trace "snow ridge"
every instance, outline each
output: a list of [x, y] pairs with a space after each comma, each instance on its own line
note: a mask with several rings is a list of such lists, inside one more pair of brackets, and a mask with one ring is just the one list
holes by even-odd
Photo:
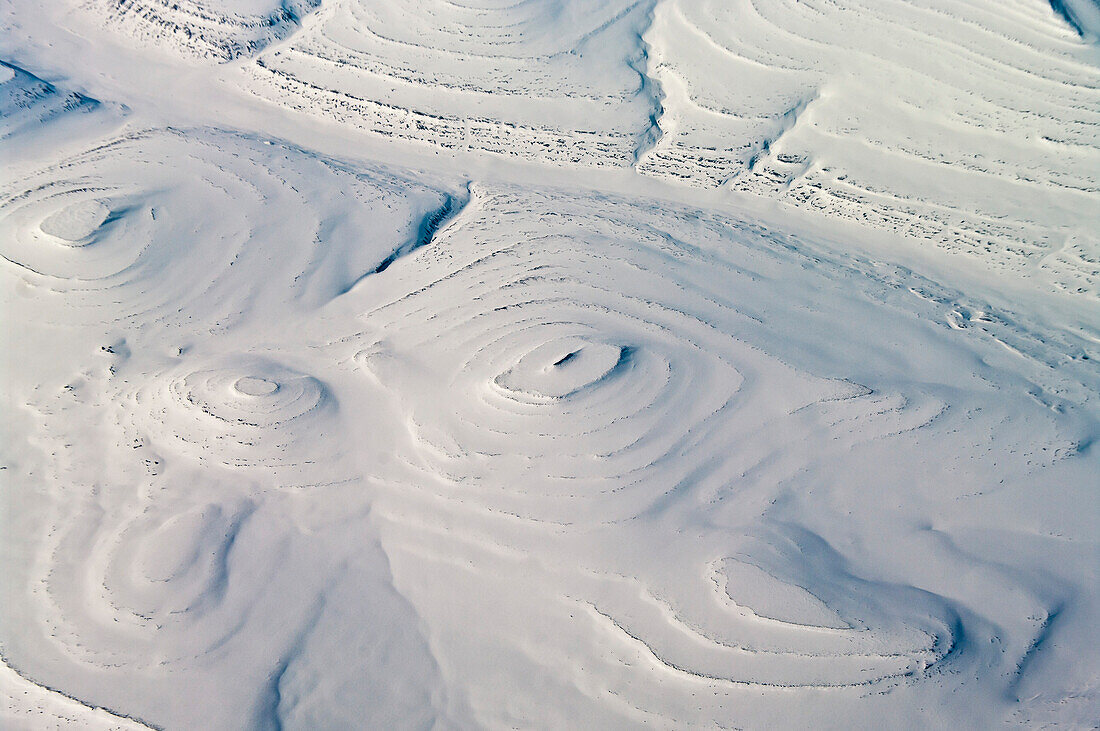
[[4, 6], [0, 102], [0, 302], [8, 348], [0, 348], [0, 576], [0, 725], [186, 728], [583, 728], [874, 727], [1087, 726], [1100, 716], [1100, 582], [1095, 571], [1100, 449], [1099, 83], [1096, 45], [1043, 0], [623, 0], [161, 1], [12, 0]]
[[299, 27], [301, 18], [318, 7], [322, 0], [261, 0], [257, 3], [244, 0], [226, 3], [211, 3], [207, 0], [88, 0], [83, 8], [84, 12], [95, 14], [103, 22], [140, 43], [152, 46], [166, 45], [187, 58], [227, 62], [243, 57], [251, 57], [270, 44], [286, 38]]

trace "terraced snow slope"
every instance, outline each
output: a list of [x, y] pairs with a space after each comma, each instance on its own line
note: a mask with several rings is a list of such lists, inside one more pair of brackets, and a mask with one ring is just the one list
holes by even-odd
[[1092, 727], [1100, 713], [1100, 497], [1100, 295], [1097, 291], [1098, 59], [1091, 4], [1080, 2], [550, 2], [64, 2], [0, 6], [0, 301], [5, 325], [0, 383], [0, 725], [16, 728], [897, 728]]
[[644, 74], [645, 52], [638, 39], [646, 21], [644, 4], [621, 2], [596, 3], [543, 0], [510, 4], [431, 2], [378, 3], [350, 0], [324, 6], [306, 29], [289, 43], [263, 54], [248, 72], [248, 88], [274, 102], [388, 137], [426, 142], [449, 149], [470, 149], [558, 164], [593, 166], [629, 166], [650, 136], [651, 119], [657, 104]]
[[[904, 236], [913, 244], [959, 254], [997, 272], [1037, 279], [1046, 286], [1094, 297], [1100, 292], [1100, 254], [1092, 231], [1100, 226], [1100, 56], [1092, 29], [1100, 14], [1091, 0], [1070, 3], [937, 0], [872, 2], [706, 1], [458, 3], [330, 1], [305, 21], [301, 32], [244, 65], [239, 84], [275, 104], [393, 139], [418, 141], [450, 150], [473, 150], [557, 165], [633, 168], [646, 175], [702, 188], [721, 187], [763, 196]], [[204, 19], [188, 26], [181, 52], [190, 55], [276, 22], [226, 14], [208, 29], [204, 12], [187, 4], [172, 9]], [[125, 4], [129, 32], [178, 46], [180, 30], [157, 11]], [[297, 23], [300, 9], [284, 11]], [[264, 44], [249, 42], [249, 55]], [[217, 52], [226, 60], [242, 53]]]
[[304, 16], [318, 6], [320, 0], [117, 0], [86, 0], [81, 10], [94, 16], [105, 25], [131, 38], [133, 42], [152, 47], [164, 46], [186, 57], [221, 62], [255, 54], [270, 44], [285, 38], [296, 30]]
[[868, 225], [901, 233], [922, 243], [976, 256], [996, 270], [1024, 270], [1059, 288], [1096, 297], [1100, 292], [1100, 255], [1094, 232], [1100, 225], [1100, 55], [1043, 2], [755, 2], [661, 2], [645, 37], [664, 98], [660, 143], [638, 163], [643, 172], [703, 186], [724, 186], [768, 196]]

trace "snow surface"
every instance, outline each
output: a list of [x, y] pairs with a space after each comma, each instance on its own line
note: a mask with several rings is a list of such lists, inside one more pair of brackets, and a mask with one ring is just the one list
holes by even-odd
[[0, 436], [0, 726], [16, 728], [896, 728], [1095, 727], [1100, 714], [1100, 239], [1100, 52], [1093, 0], [392, 1], [8, 0], [0, 4], [0, 277], [4, 326]]

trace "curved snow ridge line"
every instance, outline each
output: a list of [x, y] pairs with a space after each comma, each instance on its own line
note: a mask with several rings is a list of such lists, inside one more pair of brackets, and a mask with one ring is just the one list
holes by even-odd
[[1049, 0], [1051, 7], [1055, 12], [1066, 20], [1082, 38], [1094, 42], [1100, 39], [1100, 8], [1088, 0]]
[[76, 92], [62, 89], [13, 64], [0, 61], [0, 141], [6, 140], [22, 132], [33, 132], [43, 125], [72, 114], [89, 114], [101, 110], [104, 106], [97, 100]]
[[[470, 479], [490, 479], [509, 461], [508, 434], [525, 435], [542, 443], [519, 450], [515, 466], [525, 474], [516, 487], [533, 478], [545, 484], [538, 501], [560, 494], [563, 508], [582, 497], [610, 499], [646, 475], [663, 453], [680, 451], [676, 442], [692, 439], [689, 426], [655, 430], [674, 406], [695, 393], [715, 393], [690, 410], [693, 423], [704, 422], [723, 408], [724, 395], [741, 380], [736, 371], [719, 359], [702, 371], [704, 347], [688, 342], [669, 350], [667, 345], [643, 344], [638, 338], [671, 337], [672, 325], [650, 324], [624, 312], [624, 305], [571, 304], [611, 291], [573, 286], [569, 281], [579, 270], [563, 270], [560, 276], [534, 274], [503, 300], [494, 298], [490, 318], [459, 308], [446, 321], [437, 316], [438, 326], [447, 329], [461, 320], [472, 324], [461, 337], [447, 337], [438, 347], [461, 355], [453, 374], [440, 384], [450, 391], [471, 393], [471, 401], [444, 420], [419, 407], [409, 416], [414, 438], [422, 447], [421, 458], [429, 458], [436, 474], [452, 476], [470, 489]], [[405, 367], [382, 352], [359, 360], [393, 388]], [[450, 281], [456, 293], [492, 276], [493, 269], [473, 268], [467, 278]], [[424, 297], [446, 297], [451, 288], [433, 287]], [[374, 319], [408, 319], [394, 312], [379, 311]], [[492, 457], [492, 472], [483, 474], [477, 465]], [[413, 399], [421, 390], [415, 387], [398, 392]], [[690, 362], [705, 380], [695, 386]], [[539, 315], [544, 308], [558, 308], [558, 316]], [[425, 390], [425, 406], [440, 400]], [[626, 325], [637, 334], [613, 335]], [[490, 501], [496, 490], [479, 489]], [[639, 300], [636, 307], [651, 308], [653, 304]], [[680, 322], [680, 339], [690, 322]], [[582, 413], [589, 415], [582, 423], [575, 419]], [[411, 348], [422, 352], [429, 342]], [[475, 292], [475, 308], [483, 295]], [[724, 379], [711, 370], [729, 373]]]
[[[731, 536], [772, 527], [777, 506], [816, 492], [843, 494], [839, 486], [889, 455], [907, 465], [934, 449], [949, 473], [978, 460], [1005, 477], [1057, 461], [1047, 447], [1066, 448], [1054, 421], [1033, 409], [1019, 419], [992, 406], [1021, 363], [986, 373], [998, 386], [955, 379], [997, 348], [991, 338], [1021, 336], [1036, 357], [1061, 358], [1072, 346], [1027, 320], [981, 306], [900, 268], [828, 254], [790, 236], [696, 211], [672, 211], [642, 202], [478, 185], [466, 210], [430, 245], [399, 261], [341, 305], [360, 320], [357, 333], [330, 340], [325, 351], [385, 389], [399, 432], [382, 463], [371, 459], [364, 470], [382, 484], [386, 543], [411, 598], [437, 633], [440, 662], [469, 676], [490, 726], [508, 717], [492, 679], [506, 661], [577, 689], [602, 710], [609, 694], [637, 712], [712, 712], [725, 720], [742, 717], [709, 695], [735, 686], [812, 696], [820, 687], [837, 699], [901, 689], [921, 694], [1015, 662], [988, 621], [910, 572], [892, 584], [856, 577], [833, 546], [801, 544], [774, 557], [750, 545], [736, 560], [755, 564], [766, 577], [719, 586], [713, 578], [714, 556], [730, 556]], [[871, 357], [881, 348], [890, 385], [868, 388], [862, 378], [826, 379], [771, 353], [804, 329], [823, 326], [822, 309], [829, 310], [829, 331], [851, 369], [849, 346]], [[859, 482], [869, 495], [938, 490], [939, 478], [893, 472]], [[889, 343], [865, 337], [881, 309], [916, 315], [917, 331], [891, 315]], [[587, 570], [605, 577], [636, 577], [650, 598], [584, 579]], [[899, 364], [895, 358], [924, 349], [959, 366]], [[578, 622], [563, 597], [595, 607], [608, 621]], [[834, 315], [849, 298], [860, 303], [859, 318]], [[519, 689], [522, 699], [552, 697], [542, 685]], [[1095, 384], [1096, 368], [1064, 376]], [[957, 310], [960, 331], [946, 317]]]
[[391, 139], [430, 144], [449, 150], [473, 150], [522, 159], [533, 159], [557, 165], [578, 165], [590, 167], [622, 167], [629, 163], [637, 134], [631, 132], [605, 133], [596, 130], [540, 127], [534, 123], [505, 121], [479, 116], [436, 114], [374, 100], [302, 80], [292, 72], [267, 66], [267, 60], [261, 59], [256, 68], [245, 70], [251, 83], [249, 89], [258, 95], [290, 109], [330, 119], [363, 131]]
[[[49, 461], [41, 474], [45, 512], [37, 539], [42, 541], [30, 573], [32, 615], [52, 655], [65, 659], [57, 677], [84, 678], [83, 673], [140, 673], [142, 682], [170, 681], [171, 673], [189, 668], [207, 680], [227, 667], [211, 660], [248, 633], [270, 634], [269, 620], [251, 618], [272, 611], [291, 628], [303, 577], [282, 575], [296, 536], [263, 510], [274, 494], [304, 483], [316, 484], [319, 469], [337, 475], [347, 463], [325, 446], [333, 416], [314, 404], [316, 380], [286, 371], [266, 358], [197, 359], [202, 366], [190, 392], [162, 409], [136, 414], [154, 384], [167, 381], [166, 392], [182, 382], [158, 371], [149, 354], [119, 358], [125, 347], [115, 346], [111, 365], [89, 369], [53, 394], [46, 388], [30, 406], [37, 415], [39, 448], [58, 457]], [[290, 592], [265, 608], [263, 594], [268, 583]], [[79, 425], [100, 420], [94, 439], [78, 440]], [[194, 419], [201, 419], [205, 442], [187, 443]], [[244, 682], [240, 692], [249, 696], [256, 689]], [[289, 464], [305, 456], [317, 463]]]
[[446, 225], [461, 213], [472, 197], [472, 192], [468, 183], [465, 197], [460, 199], [450, 195], [446, 195], [443, 205], [438, 209], [428, 214], [420, 223], [415, 239], [400, 247], [382, 261], [374, 270], [374, 274], [382, 273], [399, 258], [431, 244], [440, 228]]
[[652, 63], [651, 57], [653, 52], [646, 40], [646, 33], [653, 23], [655, 10], [659, 0], [652, 0], [646, 11], [645, 28], [638, 35], [639, 52], [637, 57], [630, 62], [631, 67], [637, 72], [641, 80], [641, 93], [652, 98], [652, 110], [649, 116], [649, 126], [640, 137], [633, 156], [633, 164], [637, 167], [642, 159], [652, 150], [659, 145], [664, 132], [661, 126], [661, 120], [664, 114], [664, 100], [666, 96], [659, 77], [650, 71]]
[[300, 488], [331, 484], [351, 478], [339, 469], [337, 402], [322, 381], [287, 367], [270, 358], [253, 355], [232, 355], [206, 359], [183, 357], [180, 364], [169, 369], [145, 371], [132, 391], [118, 391], [110, 400], [122, 406], [127, 431], [135, 445], [148, 443], [159, 452], [184, 456], [201, 464], [208, 463], [274, 477], [283, 488]]
[[[374, 343], [333, 342], [338, 359], [354, 364], [392, 392], [405, 414], [413, 450], [398, 452], [398, 463], [422, 478], [387, 473], [386, 478], [438, 490], [441, 497], [470, 501], [486, 509], [561, 525], [591, 514], [608, 523], [637, 515], [686, 480], [703, 454], [707, 483], [719, 486], [786, 452], [789, 438], [782, 425], [846, 444], [879, 439], [928, 426], [944, 405], [854, 390], [850, 384], [804, 374], [724, 331], [720, 323], [747, 319], [693, 269], [638, 245], [642, 227], [570, 207], [550, 220], [534, 200], [486, 191], [433, 250], [446, 256], [437, 263], [428, 254], [386, 271], [385, 280], [409, 293], [360, 315], [374, 330]], [[505, 238], [494, 232], [505, 217], [513, 233]], [[822, 427], [818, 423], [831, 409], [839, 412]]]
[[[205, 0], [89, 0], [81, 7], [84, 12], [95, 15], [96, 19], [141, 45], [161, 48], [168, 47], [186, 58], [211, 60], [222, 62], [255, 55], [269, 45], [284, 39], [296, 31], [302, 18], [320, 5], [320, 0], [266, 0], [264, 9], [259, 12], [231, 12]], [[245, 2], [245, 6], [257, 4]]]
[[[672, 645], [662, 650], [643, 634], [632, 630], [614, 617], [591, 604], [583, 604], [594, 618], [604, 621], [606, 627], [634, 645], [651, 662], [682, 677], [701, 682], [780, 689], [839, 689], [873, 685], [893, 679], [909, 677], [924, 670], [926, 661], [900, 656], [895, 657], [851, 654], [815, 655], [804, 653], [768, 653], [789, 666], [775, 668], [778, 678], [768, 678], [766, 669], [754, 671], [744, 667], [759, 657], [758, 651], [727, 647], [715, 644], [682, 627], [676, 627], [677, 633], [688, 636], [692, 644], [708, 643], [711, 651], [717, 650], [717, 657], [709, 662], [713, 669], [702, 669], [709, 661], [700, 658], [676, 660], [672, 656], [685, 651], [682, 646]], [[806, 667], [801, 670], [813, 678], [806, 680], [778, 679], [799, 672], [790, 668], [791, 664]], [[828, 678], [831, 673], [842, 674], [847, 671], [864, 677], [850, 680]], [[739, 674], [723, 674], [720, 667], [738, 666]], [[893, 669], [875, 667], [876, 663], [898, 666]], [[820, 666], [815, 672], [812, 666]]]
[[656, 102], [643, 70], [640, 36], [649, 2], [584, 3], [543, 0], [511, 6], [461, 6], [434, 1], [429, 8], [411, 8], [405, 2], [382, 5], [349, 0], [324, 10], [318, 20], [291, 42], [264, 54], [245, 71], [245, 88], [280, 105], [332, 119], [372, 133], [454, 149], [475, 150], [563, 165], [628, 167], [650, 126]]
[[0, 710], [0, 720], [5, 719], [12, 723], [26, 721], [40, 728], [52, 723], [59, 727], [78, 727], [86, 729], [109, 731], [132, 731], [136, 729], [155, 729], [159, 731], [160, 727], [138, 718], [103, 707], [89, 704], [61, 690], [33, 681], [18, 670], [12, 667], [6, 658], [0, 653], [0, 695], [3, 699], [3, 706]]
[[[785, 266], [826, 268], [851, 286], [856, 284], [865, 297], [884, 306], [906, 309], [917, 307], [931, 321], [989, 339], [1028, 362], [1032, 385], [1055, 410], [1062, 410], [1067, 402], [1080, 405], [1090, 401], [1100, 378], [1098, 367], [1100, 334], [1083, 323], [1059, 324], [1038, 319], [1033, 314], [979, 300], [918, 274], [908, 268], [852, 254], [840, 256], [801, 239], [753, 223], [696, 209], [670, 210], [654, 218], [651, 209], [624, 198], [600, 195], [591, 198], [564, 196], [577, 211], [577, 221], [596, 216], [608, 234], [632, 240], [677, 259], [701, 256], [735, 276], [758, 282], [762, 275], [749, 266], [715, 254], [726, 249], [731, 236], [758, 267], [768, 260], [781, 261]], [[466, 223], [484, 216], [483, 227], [500, 220], [516, 226], [523, 219], [511, 213], [521, 197], [542, 208], [556, 198], [531, 191], [519, 192], [503, 188], [484, 190], [478, 210], [467, 212]], [[742, 298], [731, 304], [728, 297], [717, 297], [705, 287], [694, 287], [696, 295], [711, 303], [700, 312], [729, 314], [747, 323], [763, 324], [758, 311]], [[557, 212], [544, 215], [537, 223], [523, 225], [522, 234], [532, 241], [551, 235], [543, 228], [547, 222], [559, 222], [575, 236], [586, 237], [589, 231], [576, 229]], [[710, 241], [694, 243], [675, 233], [677, 226], [707, 227]], [[459, 272], [449, 271], [416, 291], [421, 292]], [[1048, 258], [1044, 266], [1055, 266]]]
[[[1100, 195], [1100, 74], [1087, 47], [1066, 34], [1055, 17], [1025, 19], [982, 3], [945, 9], [935, 2], [882, 4], [851, 0], [832, 6], [693, 3], [659, 2], [645, 40], [650, 50], [650, 75], [660, 80], [665, 96], [661, 141], [637, 162], [640, 172], [702, 187], [723, 186], [772, 197], [979, 259], [993, 269], [1017, 272], [1063, 290], [1095, 298], [1100, 266], [1091, 261], [1100, 257], [1082, 233], [1099, 225]], [[1073, 252], [1049, 261], [1067, 238], [1074, 242]]]
[[[60, 454], [43, 477], [50, 508], [34, 569], [36, 616], [55, 648], [72, 661], [101, 668], [142, 668], [148, 671], [173, 663], [192, 661], [223, 644], [239, 630], [241, 603], [250, 601], [230, 585], [228, 561], [235, 539], [256, 507], [250, 499], [217, 494], [226, 476], [207, 473], [199, 488], [175, 476], [180, 468], [172, 452], [161, 450], [125, 426], [120, 412], [107, 406], [116, 400], [109, 385], [113, 374], [91, 369], [55, 394], [30, 404], [38, 416], [41, 448]], [[106, 411], [116, 421], [105, 421], [102, 439], [80, 445], [69, 430]], [[106, 463], [117, 481], [112, 488], [99, 485]]]
[[[279, 389], [264, 389], [255, 359], [230, 358], [231, 364], [252, 363], [248, 382], [234, 379], [202, 394], [210, 418], [229, 425], [237, 435], [248, 421], [248, 455], [263, 468], [249, 470], [218, 463], [221, 435], [210, 435], [206, 458], [196, 461], [180, 445], [180, 428], [163, 438], [149, 438], [153, 427], [134, 419], [126, 394], [138, 384], [167, 380], [157, 369], [157, 356], [136, 347], [133, 357], [119, 358], [126, 348], [116, 344], [110, 366], [90, 367], [57, 392], [42, 386], [31, 407], [38, 419], [36, 446], [57, 457], [45, 460], [39, 477], [38, 505], [28, 540], [37, 544], [24, 590], [12, 597], [31, 628], [17, 644], [25, 662], [56, 685], [153, 717], [236, 728], [252, 721], [256, 706], [267, 707], [270, 675], [288, 667], [306, 675], [281, 680], [302, 699], [302, 683], [331, 676], [316, 675], [316, 650], [303, 650], [301, 638], [327, 638], [329, 629], [315, 634], [316, 604], [333, 592], [332, 571], [363, 555], [364, 524], [353, 523], [354, 541], [342, 544], [324, 531], [303, 540], [308, 515], [297, 502], [272, 509], [287, 494], [288, 471], [265, 464], [283, 458], [279, 438], [296, 454], [315, 450], [320, 441], [290, 443], [281, 433], [289, 423], [304, 431], [327, 429], [300, 398], [268, 404], [294, 382], [266, 359], [259, 363], [264, 377], [280, 376]], [[263, 400], [270, 409], [223, 402], [234, 392]], [[366, 512], [351, 491], [341, 509]], [[183, 705], [179, 705], [181, 672], [190, 678]], [[361, 618], [364, 605], [358, 604], [341, 621]], [[328, 453], [332, 470], [348, 464]], [[89, 439], [79, 425], [99, 424]], [[349, 551], [326, 563], [327, 550]], [[201, 701], [213, 696], [226, 701], [209, 706]], [[167, 430], [183, 421], [170, 416]]]
[[840, 434], [842, 426], [848, 428], [847, 433], [854, 439], [852, 446], [865, 442], [896, 436], [928, 427], [948, 411], [949, 405], [945, 400], [924, 394], [875, 393], [852, 397], [860, 401], [854, 402], [850, 399], [832, 399], [828, 404], [814, 404], [829, 430]]
[[[152, 314], [185, 298], [180, 286], [196, 273], [192, 267], [173, 268], [168, 278], [169, 263], [178, 258], [165, 247], [173, 236], [197, 223], [214, 231], [195, 238], [199, 251], [218, 242], [218, 251], [203, 254], [208, 267], [213, 264], [215, 272], [227, 268], [239, 256], [248, 237], [248, 223], [238, 220], [236, 230], [224, 220], [193, 221], [183, 217], [182, 199], [154, 191], [165, 183], [165, 158], [175, 148], [192, 146], [180, 137], [153, 133], [127, 136], [44, 171], [0, 201], [0, 209], [17, 235], [2, 252], [5, 260], [32, 274], [39, 285], [68, 295], [73, 307], [70, 315], [80, 318], [112, 318], [112, 309], [121, 310], [115, 317]], [[254, 207], [262, 203], [262, 192], [213, 164], [194, 177], [175, 183], [176, 191], [200, 195], [216, 211], [226, 190], [234, 190], [240, 202]], [[108, 209], [108, 215], [98, 222], [90, 220], [78, 246], [59, 246], [42, 232], [42, 222], [95, 202]], [[197, 299], [209, 292], [208, 272], [203, 272]], [[102, 182], [120, 180], [125, 187], [103, 187]], [[93, 179], [100, 182], [98, 189], [88, 186]], [[193, 163], [202, 159], [194, 154], [188, 156]], [[128, 302], [136, 311], [123, 309]], [[191, 148], [201, 155], [201, 146]]]
[[[77, 321], [179, 321], [199, 315], [213, 327], [225, 327], [244, 316], [250, 303], [266, 299], [271, 307], [318, 306], [344, 292], [363, 275], [375, 270], [399, 241], [419, 235], [416, 228], [445, 195], [420, 184], [380, 171], [356, 172], [283, 144], [208, 130], [150, 130], [121, 137], [20, 180], [9, 182], [0, 193], [0, 220], [14, 233], [0, 245], [0, 260], [34, 286], [63, 295], [69, 305], [66, 318]], [[273, 279], [286, 286], [262, 289], [256, 282]], [[194, 245], [180, 248], [173, 243], [184, 238]], [[175, 173], [182, 165], [191, 171], [186, 177]], [[194, 216], [199, 208], [218, 215]]]
[[618, 85], [635, 75], [627, 68], [603, 69], [612, 79], [599, 78], [591, 62], [580, 58], [584, 54], [598, 58], [604, 50], [596, 40], [611, 40], [616, 46], [613, 51], [632, 50], [631, 39], [617, 37], [620, 30], [625, 36], [640, 21], [648, 2], [617, 0], [597, 6], [573, 0], [544, 0], [508, 5], [486, 3], [484, 8], [435, 0], [378, 4], [346, 0], [323, 9], [315, 31], [295, 40], [293, 45], [321, 58], [330, 57], [352, 67], [356, 72], [389, 78], [415, 86], [427, 85], [510, 96], [525, 95], [612, 101], [629, 95], [629, 86]]
[[[877, 684], [928, 672], [951, 653], [950, 621], [934, 621], [934, 629], [908, 625], [889, 615], [893, 607], [864, 612], [859, 627], [844, 623], [821, 626], [808, 621], [792, 622], [762, 616], [735, 603], [715, 575], [696, 589], [710, 596], [676, 594], [676, 604], [688, 613], [684, 615], [638, 580], [620, 579], [599, 591], [600, 599], [571, 598], [610, 622], [617, 631], [642, 644], [661, 664], [695, 678], [729, 683], [788, 688], [849, 687]], [[774, 585], [784, 585], [785, 591], [806, 591], [769, 576]]]

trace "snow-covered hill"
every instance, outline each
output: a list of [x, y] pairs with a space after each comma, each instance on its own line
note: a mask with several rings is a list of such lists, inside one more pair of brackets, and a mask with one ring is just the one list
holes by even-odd
[[340, 728], [1091, 727], [1100, 715], [1100, 477], [1100, 58], [1092, 0], [618, 2], [248, 1], [8, 3], [0, 4], [0, 287], [4, 326], [0, 444], [0, 724], [17, 728]]

